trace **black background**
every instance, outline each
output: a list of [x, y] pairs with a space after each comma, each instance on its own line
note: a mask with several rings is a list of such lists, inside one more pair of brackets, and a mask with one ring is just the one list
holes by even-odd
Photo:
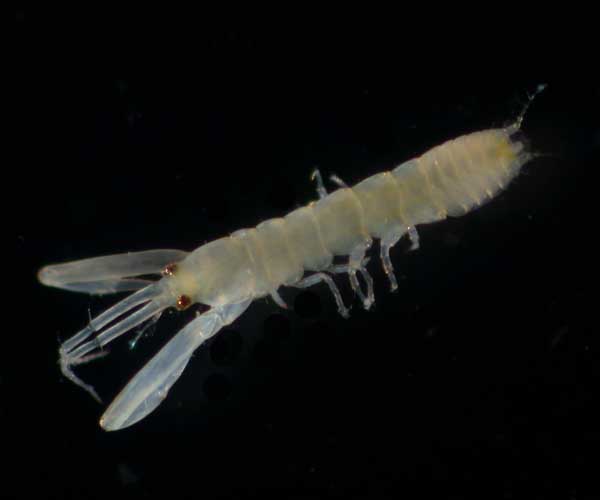
[[[390, 36], [384, 53], [368, 31], [348, 43], [303, 29], [301, 39], [252, 30], [203, 22], [201, 35], [179, 40], [176, 35], [190, 26], [175, 22], [106, 50], [114, 25], [105, 19], [52, 16], [24, 10], [17, 12], [16, 113], [12, 128], [17, 160], [4, 186], [5, 202], [15, 198], [6, 211], [13, 257], [7, 266], [13, 297], [2, 348], [0, 426], [3, 444], [2, 493], [13, 497], [62, 498], [163, 497], [236, 498], [273, 496], [279, 498], [351, 497], [380, 498], [595, 498], [600, 445], [598, 340], [595, 284], [597, 208], [593, 172], [598, 166], [598, 81], [579, 74], [566, 82], [543, 73], [489, 73], [476, 65], [451, 66], [443, 49], [430, 64], [425, 53], [402, 60], [406, 42]], [[62, 379], [56, 364], [57, 344], [84, 326], [88, 317], [115, 302], [41, 287], [34, 274], [45, 264], [99, 255], [156, 248], [193, 248], [230, 232], [291, 211], [317, 197], [309, 175], [314, 166], [351, 184], [420, 154], [443, 141], [472, 131], [505, 125], [519, 113], [528, 92], [546, 80], [549, 86], [532, 105], [523, 127], [533, 149], [541, 153], [506, 190], [488, 205], [463, 217], [420, 228], [421, 250], [409, 253], [404, 239], [392, 252], [400, 287], [393, 295], [376, 257], [368, 264], [376, 283], [376, 307], [365, 313], [342, 277], [337, 280], [352, 311], [349, 321], [338, 316], [331, 296], [323, 285], [304, 292], [284, 289], [281, 294], [294, 310], [282, 311], [268, 299], [258, 299], [238, 321], [200, 349], [162, 406], [128, 430], [105, 434], [96, 423], [103, 410], [87, 394]], [[126, 382], [195, 312], [165, 314], [155, 330], [130, 351], [125, 340], [115, 342], [110, 356], [77, 370], [108, 402]], [[89, 24], [104, 34], [93, 49], [79, 43]], [[133, 15], [117, 27], [121, 32], [145, 23]], [[77, 27], [71, 36], [60, 32]]]

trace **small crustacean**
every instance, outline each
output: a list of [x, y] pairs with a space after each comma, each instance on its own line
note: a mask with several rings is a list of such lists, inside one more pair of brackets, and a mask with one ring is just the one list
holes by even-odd
[[[347, 273], [353, 289], [367, 310], [374, 302], [373, 282], [366, 268], [366, 253], [375, 237], [380, 239], [380, 257], [392, 290], [398, 288], [388, 251], [406, 234], [415, 250], [420, 245], [416, 226], [462, 215], [490, 200], [511, 181], [534, 155], [525, 148], [518, 135], [527, 106], [544, 87], [540, 85], [516, 120], [508, 126], [471, 133], [446, 142], [391, 170], [372, 176], [349, 188], [337, 176], [331, 178], [341, 188], [327, 195], [319, 171], [314, 171], [319, 199], [280, 218], [264, 221], [255, 228], [241, 230], [202, 246], [190, 253], [177, 250], [154, 250], [100, 257], [47, 266], [39, 271], [39, 280], [46, 285], [92, 294], [137, 291], [91, 320], [87, 326], [59, 347], [59, 360], [63, 375], [99, 399], [93, 388], [79, 379], [70, 368], [104, 354], [102, 348], [116, 338], [148, 320], [156, 320], [167, 307], [182, 310], [197, 302], [211, 308], [194, 319], [171, 339], [129, 382], [103, 414], [99, 424], [106, 430], [120, 429], [136, 423], [158, 406], [183, 371], [195, 350], [207, 339], [241, 315], [253, 300], [269, 295], [282, 307], [287, 307], [278, 293], [279, 286], [308, 287], [324, 281], [332, 292], [341, 316], [348, 317], [348, 311], [330, 273]], [[333, 265], [334, 256], [350, 256], [346, 265]], [[157, 281], [135, 278], [152, 274], [163, 276]], [[359, 286], [357, 273], [361, 274], [366, 284], [366, 293]]]

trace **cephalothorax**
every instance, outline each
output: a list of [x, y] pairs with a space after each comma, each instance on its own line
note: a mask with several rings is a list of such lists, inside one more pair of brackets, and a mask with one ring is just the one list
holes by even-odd
[[[380, 258], [392, 290], [398, 288], [388, 251], [406, 234], [415, 250], [420, 245], [416, 226], [462, 215], [490, 200], [512, 180], [533, 156], [517, 137], [527, 106], [510, 126], [471, 133], [446, 142], [392, 170], [374, 175], [350, 188], [333, 175], [339, 189], [327, 195], [319, 171], [314, 171], [319, 199], [280, 218], [264, 221], [254, 228], [241, 230], [202, 246], [190, 253], [178, 250], [154, 250], [100, 257], [43, 267], [39, 273], [39, 280], [46, 285], [94, 294], [130, 291], [134, 293], [90, 321], [89, 325], [59, 346], [60, 366], [64, 375], [99, 399], [94, 389], [77, 378], [70, 367], [98, 357], [103, 347], [114, 339], [148, 320], [156, 320], [167, 307], [185, 309], [195, 302], [211, 307], [181, 330], [132, 378], [103, 414], [99, 424], [106, 430], [120, 429], [136, 423], [159, 405], [182, 372], [196, 349], [207, 339], [241, 315], [253, 300], [269, 295], [282, 307], [287, 307], [278, 292], [280, 286], [308, 287], [321, 282], [326, 283], [334, 296], [339, 312], [346, 318], [349, 312], [330, 273], [347, 273], [352, 287], [367, 310], [374, 303], [373, 282], [366, 268], [366, 253], [375, 237], [380, 239]], [[346, 265], [333, 265], [334, 256], [350, 256]], [[152, 274], [163, 275], [157, 282], [134, 277]], [[359, 286], [357, 273], [361, 274], [366, 284], [366, 293]], [[529, 103], [545, 86], [539, 86]]]

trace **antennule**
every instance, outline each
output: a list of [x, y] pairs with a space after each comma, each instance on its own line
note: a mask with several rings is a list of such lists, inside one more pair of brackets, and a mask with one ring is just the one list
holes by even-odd
[[520, 113], [514, 123], [510, 124], [507, 128], [510, 134], [517, 132], [520, 129], [525, 116], [532, 102], [548, 85], [546, 84], [539, 84], [534, 92], [530, 96], [528, 93], [528, 99]]

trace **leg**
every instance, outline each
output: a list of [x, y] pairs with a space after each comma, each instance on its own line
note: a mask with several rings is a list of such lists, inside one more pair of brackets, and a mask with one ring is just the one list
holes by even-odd
[[333, 174], [331, 175], [330, 176], [330, 180], [339, 186], [343, 188], [348, 188], [348, 185], [340, 178], [337, 175]]
[[[59, 349], [59, 363], [64, 376], [90, 393], [96, 400], [100, 399], [92, 387], [80, 380], [73, 372], [71, 367], [88, 362], [107, 353], [102, 348], [113, 339], [132, 329], [158, 314], [169, 305], [161, 298], [162, 294], [161, 288], [157, 284], [153, 284], [131, 295], [90, 321], [89, 325], [62, 344]], [[145, 303], [146, 304], [132, 313], [131, 310]]]
[[349, 311], [343, 303], [339, 290], [331, 277], [323, 272], [319, 272], [301, 280], [293, 286], [299, 288], [307, 288], [322, 281], [328, 285], [333, 295], [337, 305], [339, 313], [345, 318], [349, 318]]
[[[316, 180], [317, 186], [317, 192], [320, 199], [321, 199], [327, 196], [327, 192], [324, 185], [319, 169], [315, 168], [311, 175], [311, 180]], [[330, 175], [330, 180], [339, 186], [343, 188], [348, 188], [347, 184], [335, 174]]]
[[[368, 310], [375, 301], [374, 297], [373, 282], [372, 278], [364, 266], [364, 257], [366, 252], [370, 247], [373, 241], [369, 240], [364, 244], [359, 246], [352, 251], [349, 258], [349, 270], [348, 272], [352, 288], [359, 296], [363, 302], [364, 308]], [[360, 272], [367, 284], [367, 296], [364, 295], [361, 289], [356, 276], [356, 271]]]
[[[363, 264], [365, 253], [370, 248], [372, 241], [368, 239], [365, 243], [358, 246], [352, 251], [349, 258], [348, 271], [350, 282], [354, 292], [358, 294], [363, 303], [364, 308], [368, 310], [374, 302], [373, 280]], [[361, 289], [356, 275], [357, 271], [360, 272], [367, 284], [367, 295], [365, 296]]]
[[[373, 281], [370, 275], [366, 269], [366, 266], [371, 259], [364, 256], [359, 266], [354, 260], [352, 264], [335, 265], [328, 268], [327, 271], [336, 274], [349, 273], [350, 282], [354, 292], [359, 295], [365, 308], [368, 309], [374, 302]], [[356, 272], [360, 272], [367, 283], [368, 291], [367, 296], [364, 295], [356, 277]], [[364, 248], [362, 252], [366, 251]]]
[[315, 168], [311, 174], [311, 180], [316, 180], [317, 186], [317, 192], [319, 196], [320, 200], [321, 199], [327, 196], [327, 192], [324, 186], [323, 182], [322, 177], [318, 168]]
[[270, 295], [277, 305], [284, 309], [288, 309], [288, 307], [284, 300], [281, 297], [277, 291], [278, 290], [273, 290]]
[[167, 306], [155, 301], [153, 301], [140, 308], [129, 316], [119, 321], [110, 327], [100, 333], [94, 338], [81, 344], [68, 352], [65, 348], [66, 343], [61, 346], [61, 359], [64, 358], [70, 360], [69, 365], [77, 364], [78, 360], [82, 359], [94, 350], [102, 348], [116, 338], [146, 321], [156, 315], [159, 315]]
[[383, 268], [390, 282], [391, 291], [395, 291], [398, 287], [397, 281], [394, 272], [393, 266], [390, 259], [389, 252], [391, 248], [395, 245], [406, 232], [404, 228], [400, 226], [398, 226], [385, 235], [383, 237], [380, 242], [380, 254]]
[[[348, 273], [350, 268], [349, 264], [343, 264], [339, 265], [333, 265], [330, 267], [326, 269], [326, 271], [335, 274], [339, 274]], [[366, 267], [370, 260], [370, 257], [365, 257], [362, 262], [362, 267]]]
[[415, 226], [412, 225], [407, 227], [408, 231], [409, 238], [411, 242], [411, 246], [410, 251], [416, 250], [418, 249], [420, 245], [419, 240], [419, 236]]

